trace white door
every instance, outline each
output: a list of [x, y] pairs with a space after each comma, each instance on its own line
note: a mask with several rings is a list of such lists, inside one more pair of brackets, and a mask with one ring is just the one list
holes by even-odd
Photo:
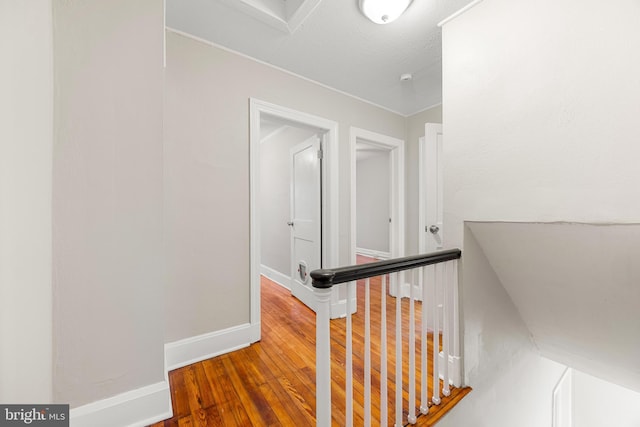
[[315, 311], [315, 301], [311, 284], [310, 271], [321, 268], [321, 166], [320, 151], [321, 145], [319, 136], [314, 136], [290, 149], [291, 184], [290, 201], [291, 258], [291, 293]]
[[443, 134], [441, 124], [426, 123], [425, 128], [425, 137], [420, 139], [419, 150], [420, 175], [419, 184], [419, 200], [420, 204], [419, 213], [419, 230], [420, 234], [419, 245], [420, 254], [443, 249], [443, 170], [442, 166], [443, 158], [442, 154]]

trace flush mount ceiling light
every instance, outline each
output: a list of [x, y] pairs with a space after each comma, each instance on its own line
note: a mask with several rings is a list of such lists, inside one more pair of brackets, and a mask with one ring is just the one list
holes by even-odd
[[408, 7], [412, 0], [359, 0], [360, 8], [365, 16], [375, 23], [380, 24], [387, 24], [397, 19]]

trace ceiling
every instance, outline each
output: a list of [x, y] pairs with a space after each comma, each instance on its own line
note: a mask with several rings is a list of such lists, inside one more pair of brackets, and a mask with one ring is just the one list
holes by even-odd
[[[442, 100], [441, 45], [441, 31], [437, 24], [468, 4], [472, 0], [415, 0], [398, 20], [386, 25], [372, 23], [360, 13], [357, 0], [166, 0], [167, 27], [189, 34], [278, 67], [406, 116], [439, 104]], [[400, 81], [400, 75], [410, 73], [414, 77], [409, 81]]]
[[542, 355], [559, 362], [634, 390], [640, 391], [640, 318], [637, 313], [640, 301], [640, 265], [637, 261], [637, 255], [640, 251], [640, 225], [599, 225], [560, 223], [547, 224], [537, 223], [478, 223], [467, 223], [484, 252], [487, 259], [521, 315]]

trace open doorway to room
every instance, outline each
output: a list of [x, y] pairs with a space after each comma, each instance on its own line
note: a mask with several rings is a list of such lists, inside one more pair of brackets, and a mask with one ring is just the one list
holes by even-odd
[[322, 204], [320, 171], [321, 159], [317, 153], [321, 152], [320, 143], [326, 131], [303, 124], [293, 122], [263, 113], [260, 123], [260, 166], [258, 205], [260, 212], [260, 273], [274, 282], [286, 288], [295, 296], [311, 308], [314, 304], [310, 290], [309, 269], [322, 268], [321, 216]]
[[391, 258], [390, 242], [391, 226], [391, 208], [390, 189], [391, 183], [390, 168], [390, 150], [362, 140], [356, 140], [356, 195], [355, 199], [356, 205], [356, 252], [358, 264], [366, 262]]
[[[404, 141], [399, 139], [362, 129], [351, 127], [350, 132], [351, 164], [351, 223], [350, 227], [351, 245], [351, 263], [356, 263], [404, 256], [405, 250], [404, 169]], [[390, 283], [391, 292], [395, 294], [396, 283]]]
[[[405, 225], [404, 198], [404, 141], [399, 139], [362, 129], [352, 127], [350, 131], [351, 155], [351, 260], [355, 265], [358, 249], [364, 255], [369, 255], [380, 259], [404, 256], [404, 229]], [[366, 250], [374, 248], [359, 248], [358, 241], [363, 245], [374, 245], [387, 250]], [[357, 212], [364, 209], [375, 209], [374, 204], [380, 204], [376, 213]], [[376, 236], [358, 236], [358, 229], [363, 233], [374, 233]], [[367, 223], [359, 224], [358, 218]]]
[[[337, 233], [337, 123], [329, 120], [251, 98], [250, 105], [250, 191], [251, 323], [255, 332], [260, 331], [260, 280], [262, 274], [290, 289], [293, 295], [315, 311], [315, 300], [309, 275], [310, 271], [317, 268], [338, 266]], [[331, 300], [337, 308], [341, 305], [337, 297]]]

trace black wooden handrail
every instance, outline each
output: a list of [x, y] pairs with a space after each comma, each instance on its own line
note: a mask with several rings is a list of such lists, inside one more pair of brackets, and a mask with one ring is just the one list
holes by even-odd
[[450, 249], [426, 254], [404, 257], [364, 264], [342, 267], [331, 269], [319, 269], [311, 272], [312, 282], [313, 287], [325, 289], [330, 288], [334, 285], [361, 279], [378, 276], [391, 273], [448, 261], [461, 258], [461, 253], [460, 249]]

